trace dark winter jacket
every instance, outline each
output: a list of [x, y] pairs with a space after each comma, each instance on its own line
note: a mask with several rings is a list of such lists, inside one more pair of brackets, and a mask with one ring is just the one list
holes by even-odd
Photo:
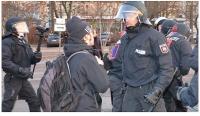
[[21, 77], [17, 74], [19, 74], [19, 67], [30, 67], [32, 63], [33, 64], [36, 63], [36, 62], [33, 51], [32, 50], [30, 46], [27, 42], [27, 41], [23, 39], [19, 39], [16, 37], [12, 35], [6, 36], [8, 37], [3, 38], [2, 43], [2, 65], [3, 71], [5, 71], [8, 75], [8, 73], [15, 76], [16, 77]]
[[70, 56], [71, 54], [76, 52], [85, 50], [90, 51], [87, 53], [83, 53], [75, 55], [69, 62], [70, 70], [71, 70], [72, 80], [73, 85], [76, 92], [82, 92], [86, 87], [86, 93], [81, 97], [78, 105], [76, 109], [76, 111], [83, 112], [98, 111], [98, 105], [96, 99], [95, 93], [105, 93], [108, 88], [108, 81], [106, 78], [106, 71], [101, 68], [93, 55], [89, 53], [91, 51], [91, 48], [84, 44], [73, 42], [75, 41], [70, 41], [74, 39], [70, 37], [69, 36], [68, 41], [64, 46], [64, 52], [66, 56]]
[[140, 25], [140, 26], [133, 28], [135, 29], [127, 30], [127, 33], [122, 40], [121, 44], [119, 49], [121, 49], [119, 55], [122, 59], [122, 71], [123, 79], [127, 85], [135, 87], [141, 86], [146, 84], [154, 80], [157, 80], [155, 86], [160, 88], [163, 90], [169, 85], [172, 79], [173, 70], [172, 63], [171, 55], [165, 43], [163, 35], [157, 31], [145, 25]]
[[192, 107], [198, 104], [198, 81], [199, 83], [198, 78], [198, 46], [195, 46], [194, 50], [193, 48], [193, 52], [190, 60], [190, 64], [191, 68], [195, 71], [195, 74], [194, 74], [189, 87], [183, 87], [178, 94], [180, 94], [180, 100], [182, 101], [183, 105]]
[[198, 72], [198, 45], [196, 45], [193, 50], [192, 53], [192, 54], [188, 63], [188, 67], [189, 66], [196, 72]]
[[191, 66], [188, 66], [186, 62], [188, 62], [188, 60], [189, 60], [192, 53], [192, 48], [190, 44], [185, 38], [184, 36], [180, 35], [181, 34], [174, 32], [176, 33], [170, 33], [167, 37], [167, 38], [171, 38], [172, 42], [170, 46], [171, 53], [172, 55], [172, 59], [174, 67], [174, 68], [177, 67], [182, 75], [184, 76], [184, 75], [188, 74], [190, 67]]

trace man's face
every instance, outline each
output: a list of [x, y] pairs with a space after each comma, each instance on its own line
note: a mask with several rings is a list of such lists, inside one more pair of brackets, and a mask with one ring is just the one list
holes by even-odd
[[17, 32], [20, 33], [29, 33], [29, 30], [27, 25], [26, 22], [19, 22], [13, 25]]
[[87, 35], [85, 35], [83, 39], [88, 46], [93, 46], [94, 44], [94, 37], [92, 32], [88, 33]]
[[125, 13], [124, 15], [125, 19], [125, 23], [126, 27], [135, 26], [138, 22], [138, 15], [139, 17], [138, 13], [132, 12], [128, 13]]
[[158, 25], [158, 31], [161, 32], [162, 26], [163, 25]]

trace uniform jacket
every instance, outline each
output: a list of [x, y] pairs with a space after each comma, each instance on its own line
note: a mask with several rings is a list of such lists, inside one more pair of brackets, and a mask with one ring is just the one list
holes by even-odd
[[30, 67], [32, 63], [33, 64], [36, 63], [35, 60], [34, 54], [30, 46], [25, 39], [19, 39], [16, 37], [11, 35], [9, 36], [8, 36], [2, 40], [2, 67], [4, 72], [11, 74], [16, 76], [14, 77], [19, 77], [23, 75], [20, 75], [18, 70], [20, 66], [21, 67]]
[[157, 80], [155, 86], [160, 88], [164, 90], [169, 84], [171, 82], [172, 78], [173, 68], [171, 56], [170, 52], [164, 40], [164, 36], [162, 34], [155, 30], [151, 28], [144, 25], [141, 25], [130, 31], [127, 31], [127, 33], [123, 38], [119, 49], [119, 55], [115, 58], [121, 58], [122, 64], [122, 71], [123, 81], [129, 85], [130, 86], [136, 87], [147, 84], [148, 83], [154, 80]]
[[189, 60], [192, 53], [192, 48], [190, 44], [185, 38], [185, 37], [179, 34], [180, 33], [173, 32], [171, 33], [167, 36], [167, 40], [170, 39], [172, 40], [172, 42], [170, 46], [171, 53], [172, 55], [172, 59], [174, 67], [174, 68], [177, 67], [180, 71], [180, 72], [183, 76], [187, 74], [188, 74], [190, 68], [187, 64], [187, 63]]

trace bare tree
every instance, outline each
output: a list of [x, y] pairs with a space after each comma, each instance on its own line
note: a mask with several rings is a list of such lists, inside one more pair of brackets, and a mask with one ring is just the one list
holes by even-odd
[[51, 1], [52, 5], [52, 9], [54, 10], [51, 10], [55, 13], [55, 17], [58, 18], [59, 18], [58, 12], [56, 8], [56, 2], [55, 1]]
[[180, 8], [176, 6], [177, 1], [146, 1], [145, 4], [147, 8], [148, 14], [150, 19], [161, 16], [169, 17], [168, 16], [173, 13], [177, 13], [177, 9], [175, 12], [174, 9], [176, 9]]
[[73, 2], [71, 1], [61, 1], [61, 3], [63, 7], [67, 17], [67, 19], [71, 17], [72, 12], [72, 8]]

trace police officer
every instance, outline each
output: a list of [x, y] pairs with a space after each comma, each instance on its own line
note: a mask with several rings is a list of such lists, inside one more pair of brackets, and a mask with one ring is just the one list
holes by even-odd
[[172, 74], [173, 72], [171, 55], [167, 46], [164, 40], [164, 36], [160, 33], [152, 28], [151, 29], [151, 24], [147, 18], [147, 13], [146, 9], [144, 5], [141, 1], [129, 1], [121, 4], [118, 12], [115, 18], [118, 20], [121, 19], [125, 21], [126, 27], [126, 33], [125, 37], [122, 41], [119, 49], [121, 49], [119, 53], [122, 59], [122, 73], [123, 81], [126, 87], [126, 91], [123, 100], [122, 111], [133, 111], [137, 112], [144, 111], [150, 111], [150, 109], [154, 111], [166, 111], [164, 104], [164, 101], [161, 96], [166, 87], [168, 86], [172, 79]]
[[27, 42], [25, 38], [25, 34], [29, 32], [26, 22], [21, 18], [19, 17], [13, 17], [9, 19], [8, 19], [5, 25], [6, 30], [6, 34], [3, 36], [2, 45], [2, 66], [3, 70], [6, 74], [4, 78], [4, 84], [5, 88], [4, 97], [2, 103], [2, 111], [4, 112], [8, 112], [12, 111], [14, 104], [16, 100], [17, 96], [19, 96], [19, 98], [25, 99], [28, 104], [30, 112], [36, 112], [40, 111], [40, 104], [36, 94], [32, 86], [28, 80], [30, 78], [33, 76], [30, 68], [32, 63], [33, 64], [34, 64], [40, 61], [42, 57], [42, 54], [40, 53], [33, 52], [30, 46]]
[[182, 102], [177, 101], [176, 97], [172, 94], [176, 87], [177, 86], [182, 86], [182, 76], [188, 74], [190, 67], [186, 64], [191, 56], [192, 50], [190, 43], [186, 40], [184, 36], [178, 33], [177, 32], [177, 24], [175, 21], [171, 20], [167, 20], [163, 22], [161, 32], [166, 36], [166, 40], [167, 44], [171, 51], [173, 64], [174, 69], [176, 68], [178, 69], [176, 72], [170, 85], [166, 90], [166, 91], [164, 94], [165, 105], [167, 110], [168, 111], [172, 112], [173, 111], [186, 111], [186, 108], [180, 103]]
[[154, 24], [155, 29], [159, 31], [160, 32], [161, 32], [161, 28], [162, 24], [167, 18], [163, 17], [158, 17], [160, 18], [157, 18]]
[[192, 79], [190, 83], [190, 86], [188, 87], [182, 87], [184, 86], [179, 87], [177, 93], [175, 93], [177, 97], [177, 99], [181, 101], [184, 106], [188, 106], [193, 107], [198, 104], [198, 97], [199, 99], [198, 94], [198, 45], [196, 45], [193, 50], [192, 55], [188, 63], [187, 63], [195, 72]]
[[186, 37], [188, 39], [190, 35], [190, 27], [187, 25], [183, 23], [178, 23], [177, 26], [177, 32], [182, 35]]

